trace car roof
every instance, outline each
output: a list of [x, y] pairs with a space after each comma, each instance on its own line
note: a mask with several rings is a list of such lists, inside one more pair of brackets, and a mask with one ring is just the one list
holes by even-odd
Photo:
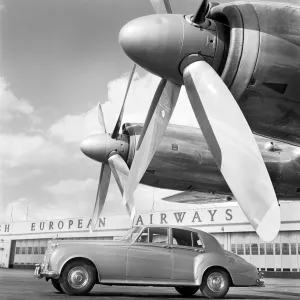
[[207, 249], [212, 249], [216, 252], [218, 252], [217, 250], [223, 251], [223, 248], [214, 236], [204, 231], [190, 227], [186, 226], [182, 226], [165, 224], [160, 224], [162, 225], [137, 225], [133, 227], [148, 228], [172, 228], [177, 229], [188, 230], [197, 233], [199, 233], [206, 248]]

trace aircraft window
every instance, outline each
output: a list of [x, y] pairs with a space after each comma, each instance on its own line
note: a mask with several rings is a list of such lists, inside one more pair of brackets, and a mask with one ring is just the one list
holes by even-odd
[[280, 243], [275, 243], [275, 255], [280, 255]]
[[174, 151], [178, 151], [178, 144], [172, 144], [172, 150]]
[[137, 242], [146, 243], [160, 243], [158, 244], [164, 243], [168, 243], [168, 229], [166, 228], [145, 228], [142, 232], [140, 236], [138, 237]]
[[237, 247], [237, 254], [240, 255], [244, 255], [244, 248], [243, 244], [238, 244], [236, 245]]
[[251, 254], [254, 255], [258, 255], [258, 244], [251, 244]]
[[291, 243], [291, 255], [296, 255], [296, 243]]
[[290, 254], [289, 251], [289, 244], [287, 243], [282, 243], [282, 255], [289, 255]]
[[260, 255], [264, 255], [265, 253], [265, 244], [263, 243], [264, 244], [260, 244]]

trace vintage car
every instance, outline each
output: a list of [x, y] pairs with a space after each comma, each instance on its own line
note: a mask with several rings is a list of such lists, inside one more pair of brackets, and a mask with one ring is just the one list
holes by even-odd
[[221, 298], [225, 296], [231, 286], [254, 286], [259, 287], [264, 285], [262, 275], [257, 268], [240, 257], [228, 251], [224, 250], [217, 240], [211, 235], [203, 231], [185, 227], [173, 226], [151, 226], [134, 227], [119, 241], [99, 241], [83, 240], [77, 241], [55, 240], [49, 241], [47, 250], [42, 264], [36, 266], [35, 273], [35, 278], [42, 278], [51, 279], [53, 286], [59, 291], [71, 295], [80, 295], [88, 293], [96, 284], [113, 285], [161, 286], [173, 286], [182, 296], [191, 296], [199, 290], [208, 298]]

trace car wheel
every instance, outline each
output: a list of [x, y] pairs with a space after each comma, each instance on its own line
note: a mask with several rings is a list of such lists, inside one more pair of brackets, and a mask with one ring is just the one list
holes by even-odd
[[84, 295], [90, 292], [94, 286], [96, 281], [96, 271], [94, 267], [90, 264], [84, 261], [80, 260], [76, 260], [71, 262], [67, 264], [63, 270], [59, 280], [60, 285], [62, 289], [66, 294], [71, 295]]
[[175, 287], [176, 291], [180, 294], [185, 297], [188, 297], [193, 295], [199, 290], [199, 286], [184, 287], [180, 286], [182, 287]]
[[55, 279], [51, 278], [51, 282], [53, 286], [58, 292], [63, 293], [64, 293], [59, 283], [58, 279]]
[[230, 285], [230, 281], [229, 276], [227, 272], [221, 269], [211, 269], [206, 272], [203, 277], [201, 285], [200, 284], [200, 289], [204, 296], [205, 296], [212, 299], [219, 298], [223, 298], [227, 293], [229, 289]]

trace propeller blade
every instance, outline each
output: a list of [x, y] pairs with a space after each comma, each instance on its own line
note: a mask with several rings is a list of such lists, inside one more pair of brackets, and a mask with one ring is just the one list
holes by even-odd
[[150, 121], [149, 126], [145, 125], [148, 127], [143, 140], [138, 150], [136, 150], [129, 174], [123, 197], [123, 199], [126, 203], [131, 201], [134, 192], [140, 180], [143, 176], [147, 168], [150, 163], [159, 144], [165, 131], [171, 117], [175, 106], [177, 102], [180, 90], [181, 87], [172, 83], [168, 81], [165, 86], [161, 93], [159, 101]]
[[153, 98], [149, 109], [146, 117], [142, 131], [140, 135], [136, 149], [138, 150], [144, 138], [145, 134], [147, 130], [152, 117], [159, 101], [163, 91], [166, 85], [167, 81], [166, 79], [162, 79], [159, 84], [157, 88]]
[[125, 104], [128, 93], [132, 80], [134, 74], [136, 69], [136, 64], [134, 64], [129, 78], [125, 94], [121, 110], [117, 121], [111, 137], [114, 139], [118, 136], [122, 121], [123, 117]]
[[151, 3], [153, 7], [156, 14], [164, 14], [169, 13], [167, 14], [172, 14], [172, 11], [171, 6], [169, 0], [150, 0]]
[[193, 17], [192, 21], [197, 24], [201, 24], [204, 23], [205, 19], [209, 9], [209, 5], [208, 0], [202, 0], [202, 1], [196, 13]]
[[106, 133], [106, 128], [103, 114], [100, 102], [98, 104], [98, 109], [97, 113], [98, 119], [100, 126], [100, 132], [98, 133]]
[[103, 209], [107, 194], [110, 181], [111, 171], [110, 166], [107, 164], [102, 164], [97, 194], [92, 218], [90, 227], [90, 231], [93, 231], [95, 228], [100, 215]]
[[[129, 173], [129, 169], [126, 163], [120, 155], [116, 152], [115, 152], [109, 157], [108, 162], [115, 179], [117, 183], [122, 196], [123, 196], [124, 188], [125, 184], [126, 184]], [[131, 201], [127, 203], [125, 201], [124, 204], [131, 219], [133, 219], [135, 215], [135, 207], [133, 197], [132, 197]]]
[[198, 122], [215, 160], [227, 183], [248, 219], [260, 237], [266, 241], [271, 241], [277, 236], [280, 226], [280, 212], [273, 186], [256, 142], [248, 124], [236, 101], [224, 83], [211, 66], [204, 61], [198, 61], [191, 64], [184, 69], [183, 76], [186, 90]]

